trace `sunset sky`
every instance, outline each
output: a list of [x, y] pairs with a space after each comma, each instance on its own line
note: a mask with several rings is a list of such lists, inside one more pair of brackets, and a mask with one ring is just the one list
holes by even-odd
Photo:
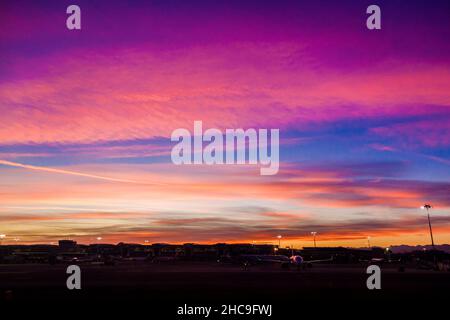
[[[450, 243], [450, 1], [376, 1], [382, 12], [382, 30], [366, 29], [366, 8], [374, 1], [192, 1], [133, 1], [132, 5], [117, 1], [75, 1], [1, 1], [0, 6], [0, 234], [7, 234], [6, 243], [50, 243], [67, 237], [82, 243], [95, 242], [98, 236], [105, 242], [194, 242], [201, 243], [234, 242], [277, 243], [276, 235], [282, 235], [282, 245], [312, 246], [311, 231], [317, 232], [318, 245], [366, 246], [369, 235], [373, 245], [430, 244], [426, 215], [419, 207], [426, 202], [434, 206], [431, 212], [436, 244]], [[170, 159], [172, 131], [181, 127], [192, 131], [195, 119], [203, 121], [203, 128], [280, 128], [280, 168], [277, 175], [261, 176], [257, 165], [173, 165]], [[66, 7], [72, 3], [81, 7], [82, 30], [66, 29]]]

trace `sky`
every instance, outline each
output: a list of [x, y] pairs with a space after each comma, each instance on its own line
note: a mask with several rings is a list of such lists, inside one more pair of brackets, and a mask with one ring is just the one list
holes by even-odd
[[[61, 239], [73, 239], [81, 243], [104, 242], [165, 243], [206, 243], [229, 242], [278, 243], [277, 235], [282, 235], [282, 246], [312, 246], [311, 232], [317, 232], [317, 245], [364, 247], [368, 236], [373, 246], [430, 244], [426, 214], [419, 206], [432, 203], [431, 213], [436, 244], [450, 243], [450, 41], [450, 3], [446, 1], [376, 1], [381, 9], [381, 30], [366, 29], [366, 9], [372, 1], [173, 1], [2, 1], [0, 5], [0, 233], [7, 236], [3, 243], [51, 243]], [[174, 165], [171, 160], [171, 133], [179, 127], [193, 131], [194, 120], [202, 120], [204, 128], [280, 129], [280, 167], [277, 175], [261, 176], [256, 165]], [[66, 8], [73, 3], [81, 7], [81, 30], [66, 29]]]

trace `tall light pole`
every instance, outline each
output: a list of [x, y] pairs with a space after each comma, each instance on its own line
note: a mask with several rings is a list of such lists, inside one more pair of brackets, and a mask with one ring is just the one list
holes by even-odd
[[422, 209], [426, 209], [427, 211], [428, 221], [430, 233], [432, 246], [434, 250], [434, 241], [433, 236], [431, 223], [429, 211], [432, 207], [430, 204], [425, 204], [420, 208]]
[[281, 246], [281, 240], [282, 236], [280, 235], [277, 236], [278, 240], [278, 248], [282, 247]]
[[99, 237], [96, 237], [97, 243], [97, 257], [100, 257], [100, 248], [99, 244], [100, 242], [103, 238], [101, 236], [97, 236]]
[[370, 242], [370, 238], [372, 237], [368, 236], [367, 235], [368, 246], [369, 250], [371, 247]]
[[311, 232], [311, 235], [313, 235], [314, 246], [316, 249], [316, 236], [317, 232]]

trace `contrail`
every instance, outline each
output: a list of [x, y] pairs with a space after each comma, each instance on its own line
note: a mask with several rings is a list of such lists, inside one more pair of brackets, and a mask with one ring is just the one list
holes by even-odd
[[[65, 174], [85, 177], [104, 180], [109, 181], [126, 183], [143, 184], [150, 184], [146, 183], [133, 180], [115, 178], [85, 173], [67, 170], [51, 168], [24, 164], [13, 162], [5, 160], [0, 160], [0, 164], [8, 166], [18, 167], [28, 169], [34, 170], [43, 171], [54, 173]], [[150, 183], [155, 184], [157, 183]]]

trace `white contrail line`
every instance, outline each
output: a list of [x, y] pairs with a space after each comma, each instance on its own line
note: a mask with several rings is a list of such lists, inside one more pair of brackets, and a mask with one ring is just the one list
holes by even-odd
[[29, 210], [33, 211], [37, 210], [54, 211], [64, 211], [85, 212], [96, 212], [98, 211], [111, 213], [109, 212], [118, 212], [122, 213], [124, 210], [115, 209], [95, 208], [85, 208], [69, 207], [51, 206], [47, 207], [25, 206], [0, 206], [0, 211], [5, 210]]
[[0, 164], [8, 166], [18, 167], [28, 169], [48, 172], [55, 173], [72, 175], [104, 180], [109, 181], [126, 183], [141, 184], [157, 184], [155, 183], [149, 183], [141, 182], [134, 180], [122, 179], [103, 176], [85, 173], [74, 171], [45, 167], [30, 165], [23, 164], [9, 161], [5, 160], [0, 160]]

